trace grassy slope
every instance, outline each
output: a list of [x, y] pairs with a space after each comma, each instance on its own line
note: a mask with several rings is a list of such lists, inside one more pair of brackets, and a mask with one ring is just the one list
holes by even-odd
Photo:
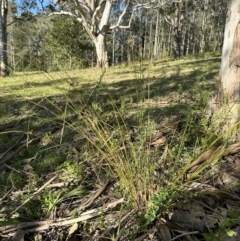
[[[150, 223], [161, 210], [155, 206], [149, 208], [154, 202], [151, 198], [157, 193], [168, 193], [164, 196], [157, 197], [158, 204], [167, 201], [163, 208], [172, 206], [171, 200], [180, 198], [180, 194], [175, 195], [180, 186], [177, 171], [183, 169], [190, 159], [198, 153], [199, 148], [207, 144], [208, 140], [202, 138], [201, 121], [208, 98], [216, 88], [220, 63], [220, 56], [207, 55], [200, 57], [191, 57], [176, 61], [166, 59], [148, 63], [137, 62], [127, 66], [118, 66], [108, 69], [99, 84], [99, 79], [103, 72], [98, 69], [75, 70], [63, 72], [47, 73], [36, 72], [14, 73], [13, 76], [0, 81], [0, 161], [10, 166], [2, 165], [0, 169], [0, 196], [4, 197], [0, 213], [1, 217], [8, 215], [5, 220], [15, 219], [19, 221], [46, 219], [50, 218], [54, 205], [60, 212], [55, 218], [68, 216], [61, 207], [74, 200], [82, 203], [89, 195], [89, 191], [95, 190], [108, 179], [117, 181], [113, 189], [109, 189], [107, 193], [94, 205], [96, 206], [124, 196], [130, 203], [126, 210], [136, 207], [141, 207], [145, 216], [144, 223]], [[14, 209], [19, 205], [52, 177], [56, 172], [60, 175], [57, 179], [59, 183], [72, 181], [74, 185], [58, 189], [45, 188], [42, 192], [36, 195], [15, 213]], [[166, 155], [173, 163], [164, 167], [171, 174], [170, 178], [157, 168]], [[18, 152], [18, 148], [23, 144], [35, 138], [41, 138], [34, 144], [28, 144]], [[106, 230], [109, 224], [101, 223], [101, 217], [97, 224], [102, 226], [102, 230]], [[13, 153], [17, 153], [7, 161], [7, 158]], [[73, 212], [74, 207], [68, 207], [69, 212]], [[72, 189], [73, 193], [69, 194]]]

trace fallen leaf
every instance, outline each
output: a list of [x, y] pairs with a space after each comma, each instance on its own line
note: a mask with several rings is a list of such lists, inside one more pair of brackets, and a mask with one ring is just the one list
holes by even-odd
[[36, 158], [38, 154], [38, 152], [34, 157], [23, 159], [22, 162], [27, 164], [36, 159]]
[[190, 230], [194, 230], [198, 231], [203, 232], [204, 228], [204, 225], [202, 221], [199, 217], [195, 217], [194, 215], [189, 213], [188, 211], [176, 210], [174, 212], [169, 215], [169, 220], [174, 227], [180, 230], [185, 230], [183, 231]]
[[221, 207], [219, 207], [214, 210], [214, 211], [221, 216], [220, 217], [220, 218], [224, 218], [223, 219], [227, 217], [228, 211], [228, 209]]
[[215, 228], [218, 223], [218, 219], [217, 218], [210, 215], [206, 215], [203, 219], [204, 220], [202, 220], [204, 224], [208, 229], [212, 229]]
[[150, 143], [150, 145], [155, 147], [158, 146], [162, 145], [166, 142], [166, 138], [164, 137], [162, 137], [160, 138], [155, 141]]
[[65, 240], [69, 241], [73, 241], [77, 240], [74, 234], [75, 234], [75, 233], [78, 229], [78, 223], [74, 223], [69, 230], [67, 239]]
[[160, 233], [163, 240], [164, 241], [170, 241], [171, 239], [171, 235], [169, 229], [170, 228], [166, 225], [160, 225], [159, 228]]

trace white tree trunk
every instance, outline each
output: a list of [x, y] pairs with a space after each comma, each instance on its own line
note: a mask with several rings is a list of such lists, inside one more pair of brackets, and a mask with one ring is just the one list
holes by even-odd
[[6, 29], [7, 25], [7, 19], [8, 5], [8, 1], [6, 0], [0, 0], [0, 63], [1, 61], [0, 66], [1, 76], [4, 77], [8, 75], [9, 73], [7, 65], [7, 33]]
[[112, 46], [112, 66], [116, 65], [115, 64], [115, 30], [113, 33]]
[[201, 31], [202, 31], [201, 35], [200, 48], [200, 53], [203, 53], [204, 52], [205, 44], [205, 32], [206, 16], [206, 8], [203, 13], [202, 22]]
[[210, 104], [210, 109], [214, 117], [220, 114], [222, 119], [224, 119], [224, 130], [225, 130], [234, 124], [239, 120], [240, 114], [240, 49], [240, 0], [230, 0], [227, 14], [226, 21], [224, 36], [224, 40], [222, 52], [222, 60], [220, 70], [220, 80], [218, 93], [216, 97], [214, 98]]
[[149, 49], [148, 54], [148, 59], [151, 59], [152, 53], [152, 41], [153, 43], [152, 38], [153, 40], [152, 35], [152, 30], [153, 26], [152, 28], [153, 22], [152, 18], [150, 22], [149, 38], [149, 47], [148, 51]]
[[106, 40], [104, 35], [99, 35], [94, 42], [96, 50], [97, 58], [97, 67], [108, 67], [109, 65], [108, 61], [108, 57], [106, 47]]
[[108, 60], [108, 56], [106, 46], [106, 39], [107, 33], [109, 29], [109, 25], [108, 27], [110, 14], [111, 13], [112, 3], [109, 1], [108, 0], [105, 4], [104, 11], [103, 9], [102, 17], [99, 24], [98, 29], [97, 35], [95, 39], [93, 39], [95, 44], [97, 56], [97, 67], [108, 67], [109, 65]]
[[147, 14], [144, 28], [145, 32], [144, 30], [144, 42], [143, 57], [144, 59], [147, 58], [147, 51], [149, 43], [149, 40], [147, 36], [147, 32], [146, 30], [148, 27], [148, 13], [149, 15], [148, 11]]
[[172, 40], [171, 36], [173, 31], [172, 26], [173, 25], [169, 25], [169, 30], [167, 42], [167, 56], [170, 56], [171, 54], [172, 44]]
[[156, 58], [158, 55], [159, 45], [158, 41], [159, 37], [158, 34], [159, 36], [159, 12], [157, 12], [156, 26], [155, 31], [155, 39], [154, 43], [153, 56]]
[[9, 45], [10, 49], [9, 53], [10, 51], [10, 57], [11, 65], [10, 65], [13, 70], [15, 70], [15, 64], [16, 66], [15, 59], [15, 49], [13, 39], [13, 26], [12, 24], [10, 28], [11, 28], [9, 35], [10, 37]]
[[187, 38], [186, 51], [186, 56], [190, 55], [189, 54], [189, 52], [190, 42], [191, 34], [190, 29], [191, 31], [191, 26], [190, 24], [188, 30], [187, 34]]

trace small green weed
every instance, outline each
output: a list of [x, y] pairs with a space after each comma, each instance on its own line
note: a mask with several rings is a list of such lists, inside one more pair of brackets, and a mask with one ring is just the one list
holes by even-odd
[[43, 209], [45, 213], [49, 213], [55, 205], [59, 202], [60, 198], [61, 194], [62, 196], [62, 190], [54, 191], [50, 189], [46, 189], [42, 194], [41, 197], [42, 209]]
[[165, 212], [171, 208], [175, 202], [175, 201], [180, 199], [181, 197], [179, 188], [177, 189], [178, 188], [171, 186], [173, 187], [167, 187], [163, 188], [157, 192], [153, 194], [151, 198], [147, 204], [146, 214], [144, 215], [144, 219], [143, 223], [145, 227], [146, 226], [153, 222], [157, 217], [160, 213]]
[[80, 164], [75, 161], [71, 160], [68, 160], [66, 161], [57, 168], [60, 170], [62, 170], [63, 174], [61, 178], [62, 179], [70, 180], [71, 178], [76, 179], [82, 179], [83, 177], [84, 165]]
[[217, 229], [218, 230], [210, 230], [210, 232], [208, 233], [204, 233], [203, 235], [206, 241], [224, 241], [228, 239], [236, 237], [237, 233], [234, 230], [234, 228], [240, 225], [240, 221], [239, 219], [240, 215], [240, 211], [239, 207], [233, 207], [234, 211], [229, 211], [227, 217], [224, 218], [222, 217]]

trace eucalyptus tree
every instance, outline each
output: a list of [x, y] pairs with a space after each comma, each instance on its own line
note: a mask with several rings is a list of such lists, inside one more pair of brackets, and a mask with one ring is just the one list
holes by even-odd
[[[55, 4], [59, 5], [61, 10], [51, 13], [54, 14], [67, 15], [76, 19], [80, 23], [81, 23], [87, 33], [93, 42], [96, 50], [97, 60], [97, 66], [101, 67], [103, 66], [108, 67], [108, 55], [106, 45], [106, 41], [108, 33], [118, 28], [122, 29], [126, 28], [130, 28], [131, 23], [135, 13], [137, 9], [144, 7], [144, 8], [151, 7], [151, 5], [149, 2], [143, 3], [138, 3], [137, 1], [125, 0], [60, 0]], [[117, 20], [111, 24], [110, 19], [111, 15], [116, 13], [112, 10], [118, 8], [120, 11], [117, 12]], [[153, 3], [155, 8], [159, 5], [165, 4], [166, 0], [157, 0]]]

